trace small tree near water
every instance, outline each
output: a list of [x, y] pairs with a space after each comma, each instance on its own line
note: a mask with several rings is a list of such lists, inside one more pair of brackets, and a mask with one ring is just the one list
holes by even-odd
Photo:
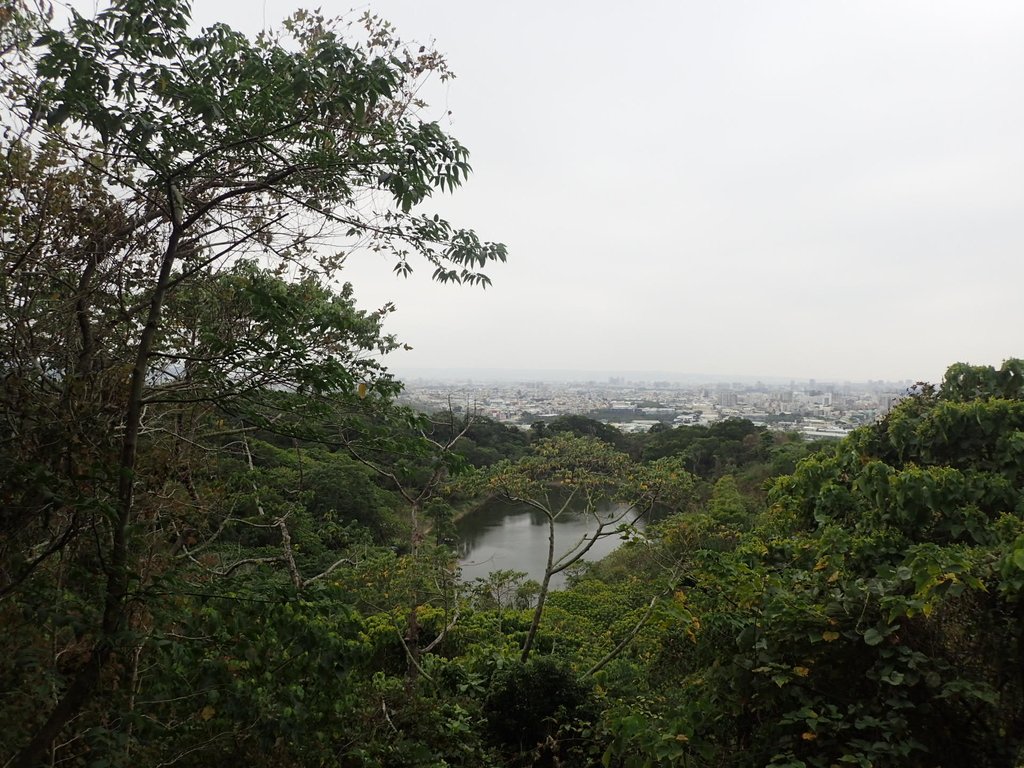
[[[676, 508], [689, 499], [693, 486], [693, 477], [682, 468], [677, 459], [663, 459], [647, 465], [637, 465], [629, 457], [596, 438], [583, 438], [563, 434], [539, 441], [531, 454], [515, 462], [502, 461], [477, 480], [479, 490], [511, 502], [525, 504], [544, 514], [548, 529], [548, 552], [531, 623], [522, 650], [521, 659], [525, 662], [529, 658], [542, 617], [552, 577], [580, 561], [600, 539], [628, 531], [657, 505]], [[555, 523], [572, 512], [584, 514], [592, 520], [593, 527], [561, 554], [557, 554]]]

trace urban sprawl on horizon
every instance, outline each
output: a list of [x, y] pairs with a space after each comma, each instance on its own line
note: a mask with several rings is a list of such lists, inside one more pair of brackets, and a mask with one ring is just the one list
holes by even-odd
[[813, 379], [780, 384], [731, 382], [691, 384], [668, 381], [632, 381], [622, 377], [610, 377], [605, 381], [555, 382], [538, 380], [505, 382], [414, 378], [406, 381], [405, 398], [411, 405], [429, 413], [450, 407], [457, 413], [471, 412], [508, 424], [526, 428], [535, 422], [571, 414], [584, 415], [613, 425], [625, 432], [647, 431], [654, 426], [707, 425], [729, 418], [742, 418], [775, 430], [798, 432], [809, 438], [840, 438], [862, 424], [869, 423], [884, 415], [912, 386], [912, 382], [871, 381], [859, 383], [817, 382]]

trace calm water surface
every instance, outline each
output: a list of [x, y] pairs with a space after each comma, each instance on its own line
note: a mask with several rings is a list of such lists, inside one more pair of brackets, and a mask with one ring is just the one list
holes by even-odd
[[[547, 517], [542, 513], [526, 505], [501, 502], [492, 502], [460, 519], [456, 527], [459, 538], [458, 547], [463, 580], [471, 581], [497, 570], [515, 570], [528, 572], [528, 577], [540, 581], [543, 577], [547, 557], [548, 539]], [[597, 526], [592, 518], [572, 509], [567, 509], [555, 522], [555, 546], [556, 558], [571, 548], [586, 534], [595, 531]], [[584, 558], [590, 561], [599, 560], [619, 546], [623, 542], [618, 534], [612, 534], [596, 542]], [[614, 517], [623, 511], [622, 506], [609, 504], [601, 508], [599, 514], [605, 517]], [[552, 576], [551, 586], [558, 587], [565, 585], [565, 572]]]

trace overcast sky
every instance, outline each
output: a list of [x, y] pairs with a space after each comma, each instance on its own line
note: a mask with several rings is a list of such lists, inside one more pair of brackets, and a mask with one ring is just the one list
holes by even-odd
[[[474, 174], [461, 191], [423, 205], [510, 247], [509, 263], [489, 270], [495, 284], [485, 291], [432, 284], [426, 265], [407, 281], [391, 276], [391, 262], [369, 254], [346, 270], [363, 305], [398, 304], [390, 328], [415, 349], [391, 360], [395, 370], [479, 367], [521, 369], [651, 370], [828, 379], [937, 379], [952, 361], [995, 364], [1024, 350], [1024, 2], [717, 0], [713, 2], [511, 2], [382, 0], [361, 6], [391, 20], [405, 39], [435, 43], [448, 57], [458, 79], [430, 91], [436, 118], [471, 149]], [[277, 23], [302, 0], [194, 1], [197, 21], [223, 20], [248, 32]], [[315, 0], [327, 15], [348, 13], [352, 4]]]

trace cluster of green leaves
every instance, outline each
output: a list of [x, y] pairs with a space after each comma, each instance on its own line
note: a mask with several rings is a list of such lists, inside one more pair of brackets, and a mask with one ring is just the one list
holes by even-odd
[[[523, 434], [494, 423], [422, 418], [392, 403], [399, 387], [379, 359], [398, 344], [381, 326], [390, 308], [363, 313], [332, 273], [346, 255], [314, 244], [387, 251], [403, 275], [421, 255], [441, 282], [488, 283], [481, 269], [505, 256], [504, 248], [414, 209], [434, 192], [459, 185], [469, 171], [467, 150], [421, 115], [417, 92], [424, 75], [451, 76], [437, 52], [401, 45], [389, 25], [366, 17], [359, 38], [317, 13], [299, 12], [275, 34], [249, 39], [220, 24], [194, 33], [183, 0], [115, 0], [89, 19], [72, 10], [66, 29], [18, 0], [0, 9], [0, 94], [8, 121], [0, 146], [0, 535], [0, 762], [21, 768], [49, 765], [456, 766], [844, 766], [1019, 765], [1024, 717], [1024, 361], [1009, 360], [1001, 369], [953, 365], [939, 390], [922, 386], [885, 419], [821, 453], [743, 421], [654, 431], [636, 440], [586, 417], [562, 417]], [[548, 517], [552, 552], [541, 584], [509, 571], [460, 587], [448, 541], [452, 513], [439, 489], [467, 466], [486, 468], [455, 483], [465, 492], [518, 499]], [[590, 539], [556, 559], [553, 523], [570, 497], [582, 498], [601, 535], [626, 531], [632, 540], [604, 564], [579, 568], [565, 591], [549, 591], [550, 575], [571, 568]], [[640, 534], [605, 507], [678, 512]], [[775, 482], [764, 506], [763, 480], [792, 471]]]
[[[526, 454], [529, 443], [529, 435], [522, 430], [476, 414], [472, 419], [465, 433], [456, 444], [457, 453], [471, 466], [480, 468], [494, 464], [504, 459], [518, 459]], [[451, 430], [446, 426], [441, 429]]]
[[[248, 452], [224, 443], [217, 461], [195, 476], [202, 493], [217, 493], [235, 517], [267, 527], [231, 524], [196, 555], [195, 567], [149, 582], [148, 611], [132, 627], [146, 665], [141, 688], [117, 687], [106, 700], [112, 715], [79, 736], [76, 755], [101, 754], [111, 763], [175, 759], [185, 765], [240, 757], [255, 765], [353, 765], [774, 766], [1014, 766], [1019, 759], [1024, 692], [1020, 661], [1024, 579], [1023, 400], [944, 387], [910, 396], [883, 421], [800, 461], [794, 473], [776, 479], [768, 497], [745, 491], [731, 474], [721, 475], [700, 503], [681, 456], [639, 464], [600, 440], [562, 434], [534, 442], [529, 453], [462, 477], [459, 484], [549, 503], [572, 491], [647, 505], [659, 500], [682, 511], [649, 527], [607, 560], [571, 577], [570, 588], [549, 594], [538, 626], [537, 595], [519, 572], [500, 573], [460, 590], [444, 544], [415, 552], [378, 547], [352, 523], [392, 517], [403, 505], [378, 472], [339, 451], [269, 433], [248, 435]], [[22, 702], [61, 683], [45, 653], [59, 614], [66, 636], [90, 624], [94, 605], [81, 590], [68, 590], [57, 607], [23, 600], [4, 615], [31, 640], [11, 664], [14, 698]], [[245, 567], [221, 575], [234, 559], [282, 556], [277, 519], [288, 517], [296, 565], [304, 575], [324, 570], [340, 555], [346, 562], [296, 595], [284, 568]], [[432, 461], [411, 446], [384, 467], [412, 482]], [[417, 674], [409, 675], [409, 605], [416, 616]], [[520, 650], [533, 631], [533, 654], [524, 660]]]
[[1020, 361], [1010, 361], [1000, 370], [954, 366], [939, 391], [923, 387], [881, 422], [861, 429], [833, 448], [803, 460], [792, 475], [778, 479], [770, 495], [770, 507], [745, 531], [737, 531], [731, 503], [711, 505], [706, 513], [668, 522], [662, 529], [662, 544], [686, 563], [683, 587], [696, 622], [663, 637], [639, 706], [623, 703], [608, 712], [608, 764], [641, 765], [709, 764], [791, 766], [1018, 765], [1024, 721], [1024, 677], [1019, 663], [1024, 625], [1020, 588], [1024, 518], [1024, 461], [1019, 446], [1024, 427], [1024, 405], [1018, 388]]
[[706, 500], [710, 495], [712, 484], [725, 475], [732, 475], [744, 495], [751, 497], [760, 495], [769, 479], [792, 472], [799, 460], [822, 447], [824, 443], [804, 442], [798, 434], [773, 432], [746, 419], [732, 418], [710, 425], [685, 425], [674, 427], [658, 424], [645, 434], [625, 434], [613, 425], [582, 415], [559, 416], [549, 422], [539, 421], [531, 426], [529, 435], [532, 442], [563, 432], [581, 437], [595, 437], [637, 460], [645, 462], [671, 457], [681, 460], [685, 469], [702, 481], [699, 493]]
[[557, 417], [547, 422], [541, 421], [534, 423], [531, 428], [532, 435], [536, 440], [554, 436], [560, 433], [566, 433], [580, 437], [592, 437], [604, 442], [621, 452], [636, 455], [636, 447], [629, 437], [614, 426], [580, 414], [569, 414]]
[[[176, 672], [160, 641], [203, 664], [213, 630], [192, 626], [203, 596], [242, 591], [257, 604], [296, 604], [354, 563], [386, 561], [386, 552], [368, 548], [405, 531], [415, 551], [416, 510], [448, 467], [421, 432], [419, 419], [392, 404], [399, 387], [380, 362], [397, 344], [381, 327], [390, 308], [364, 313], [335, 273], [353, 248], [387, 253], [405, 275], [417, 257], [427, 260], [439, 282], [487, 284], [484, 266], [505, 259], [505, 248], [416, 209], [436, 191], [458, 187], [469, 171], [467, 150], [424, 114], [417, 93], [427, 75], [451, 76], [437, 52], [398, 41], [391, 26], [367, 16], [355, 26], [300, 11], [277, 33], [249, 38], [220, 24], [196, 32], [185, 0], [111, 0], [87, 17], [72, 7], [60, 27], [40, 4], [16, 1], [0, 9], [0, 106], [6, 117], [0, 144], [0, 499], [0, 605], [4, 724], [0, 729], [4, 765], [177, 763], [216, 754], [282, 755], [278, 764], [325, 761], [327, 752], [279, 749], [285, 730], [251, 748], [250, 736], [265, 727], [241, 713], [288, 707], [300, 734], [316, 720], [298, 717], [296, 679], [260, 670], [266, 693], [188, 733], [179, 755], [150, 728], [170, 733], [187, 718], [175, 706], [142, 712], [147, 690], [162, 690], [174, 701], [190, 701], [206, 684]], [[280, 665], [312, 676], [313, 644], [239, 613], [276, 648]], [[230, 642], [218, 649], [235, 682], [254, 683]], [[340, 645], [358, 644], [359, 621], [339, 621]], [[343, 593], [352, 604], [371, 604], [352, 579]], [[419, 593], [432, 576], [403, 561]], [[168, 747], [160, 757], [145, 750], [150, 742]], [[309, 616], [320, 617], [325, 605], [312, 601]], [[327, 693], [314, 710], [323, 716]]]

